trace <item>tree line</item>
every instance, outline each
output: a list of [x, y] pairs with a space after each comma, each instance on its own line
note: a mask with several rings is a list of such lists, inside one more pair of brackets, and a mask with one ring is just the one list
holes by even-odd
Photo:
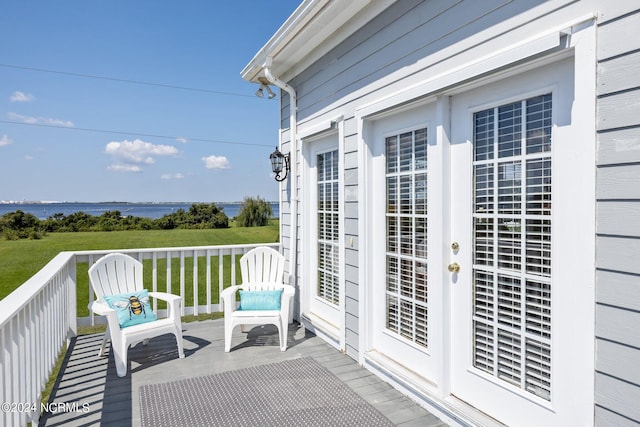
[[[101, 216], [94, 216], [81, 211], [66, 215], [57, 212], [43, 221], [32, 214], [17, 210], [0, 216], [0, 232], [4, 239], [9, 240], [28, 239], [40, 239], [49, 232], [121, 231], [132, 230], [208, 229], [229, 227], [229, 219], [224, 212], [224, 208], [212, 203], [193, 203], [188, 210], [181, 209], [156, 219], [131, 216], [125, 216], [118, 210], [104, 212]], [[243, 202], [236, 220], [236, 226], [260, 226], [267, 225], [272, 215], [271, 205], [265, 199], [246, 197]]]

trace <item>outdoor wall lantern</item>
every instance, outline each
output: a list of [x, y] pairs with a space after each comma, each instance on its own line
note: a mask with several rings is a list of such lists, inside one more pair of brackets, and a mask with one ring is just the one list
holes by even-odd
[[[289, 164], [289, 154], [285, 155], [281, 153], [277, 147], [276, 147], [275, 151], [269, 156], [271, 163], [272, 171], [275, 175], [275, 180], [280, 182], [287, 178], [290, 167]], [[283, 177], [280, 176], [284, 168], [285, 173]]]

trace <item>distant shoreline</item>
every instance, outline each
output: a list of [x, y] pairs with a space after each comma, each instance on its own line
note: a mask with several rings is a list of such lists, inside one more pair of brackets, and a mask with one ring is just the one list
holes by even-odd
[[[225, 201], [221, 202], [201, 201], [189, 201], [167, 202], [163, 202], [139, 201], [135, 202], [123, 201], [102, 201], [96, 202], [88, 201], [22, 201], [0, 200], [0, 204], [4, 205], [5, 204], [19, 205], [24, 204], [153, 204], [164, 205], [177, 204], [181, 205], [188, 204], [207, 204], [214, 203], [217, 205], [229, 205], [242, 204], [244, 201]], [[273, 204], [280, 203], [277, 201], [267, 201], [268, 203]]]
[[[193, 204], [209, 204], [214, 203], [223, 209], [224, 213], [230, 218], [237, 216], [241, 208], [242, 202], [45, 202], [41, 201], [33, 202], [14, 202], [0, 201], [0, 216], [18, 210], [35, 215], [39, 220], [44, 220], [56, 214], [70, 215], [77, 212], [82, 212], [94, 216], [99, 216], [108, 211], [118, 211], [124, 216], [129, 216], [156, 219], [181, 209], [188, 211]], [[273, 218], [279, 218], [279, 202], [269, 202], [273, 211]]]

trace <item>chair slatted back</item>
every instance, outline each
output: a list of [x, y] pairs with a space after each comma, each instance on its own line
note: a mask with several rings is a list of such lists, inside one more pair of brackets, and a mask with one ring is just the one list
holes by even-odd
[[259, 247], [253, 249], [242, 256], [240, 260], [242, 284], [249, 284], [253, 287], [258, 288], [269, 288], [274, 286], [283, 284], [285, 257], [277, 251], [268, 247]]
[[142, 290], [143, 288], [143, 274], [142, 263], [128, 255], [117, 253], [112, 253], [101, 258], [93, 265], [89, 268], [89, 276], [91, 284], [99, 300], [106, 295], [112, 295]]

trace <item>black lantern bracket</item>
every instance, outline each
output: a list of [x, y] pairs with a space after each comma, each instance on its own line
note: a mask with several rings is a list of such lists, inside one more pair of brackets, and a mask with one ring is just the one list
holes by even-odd
[[[272, 168], [272, 171], [275, 175], [275, 181], [281, 182], [287, 178], [290, 168], [289, 159], [290, 161], [290, 154], [285, 155], [279, 151], [280, 150], [276, 147], [275, 151], [269, 156]], [[281, 175], [284, 169], [284, 176]]]

